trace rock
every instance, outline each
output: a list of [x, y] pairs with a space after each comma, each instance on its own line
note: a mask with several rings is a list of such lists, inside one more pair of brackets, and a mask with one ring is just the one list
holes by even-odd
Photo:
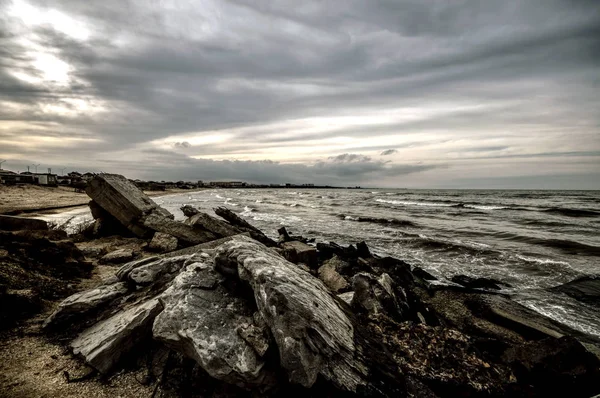
[[195, 208], [190, 205], [183, 205], [180, 209], [183, 213], [185, 217], [191, 217], [199, 213], [199, 210]]
[[357, 273], [352, 280], [352, 285], [354, 292], [353, 298], [351, 304], [353, 308], [371, 315], [384, 314], [392, 318], [400, 321], [405, 320], [408, 312], [408, 305], [406, 302], [406, 296], [397, 298], [394, 292], [393, 282], [388, 274], [382, 274], [378, 279], [373, 275], [366, 273]]
[[226, 220], [232, 225], [236, 227], [241, 231], [250, 233], [251, 237], [269, 247], [273, 247], [278, 246], [276, 242], [269, 238], [261, 231], [257, 228], [253, 226], [249, 223], [230, 210], [224, 207], [219, 207], [214, 210], [216, 214]]
[[501, 290], [500, 285], [510, 286], [494, 279], [486, 278], [475, 278], [464, 275], [456, 275], [451, 278], [452, 282], [456, 283], [465, 287], [469, 289], [482, 289], [497, 290]]
[[153, 237], [148, 247], [150, 250], [162, 253], [170, 252], [176, 250], [178, 246], [178, 242], [177, 238], [176, 238], [171, 235], [159, 232], [156, 232]]
[[213, 234], [219, 238], [236, 235], [242, 232], [240, 230], [223, 221], [204, 213], [199, 212], [188, 219], [185, 223], [192, 226], [197, 229], [203, 230], [209, 232]]
[[0, 230], [6, 231], [29, 230], [48, 230], [48, 225], [46, 221], [33, 218], [19, 217], [18, 216], [2, 215], [0, 213]]
[[[250, 344], [237, 332], [240, 327], [249, 332], [253, 321], [253, 309], [242, 299], [231, 295], [220, 283], [222, 276], [215, 272], [211, 261], [190, 263], [175, 279], [171, 287], [159, 297], [166, 309], [156, 318], [153, 329], [154, 338], [193, 359], [211, 376], [217, 379], [241, 386], [272, 384], [273, 375], [266, 369], [265, 363], [257, 352], [255, 344]], [[246, 335], [249, 340], [251, 332]]]
[[588, 275], [589, 276], [584, 276], [559, 286], [551, 288], [551, 291], [563, 293], [580, 301], [592, 304], [600, 304], [600, 276], [596, 276]]
[[350, 306], [354, 297], [354, 292], [352, 291], [349, 292], [347, 292], [340, 294], [339, 294], [336, 296], [345, 302]]
[[138, 236], [144, 238], [152, 235], [152, 229], [141, 225], [140, 219], [149, 214], [156, 212], [164, 217], [169, 217], [169, 213], [160, 207], [131, 182], [121, 175], [109, 174], [98, 174], [89, 181], [85, 191], [91, 199], [133, 233]]
[[145, 215], [142, 220], [143, 226], [154, 231], [161, 232], [176, 237], [181, 242], [193, 245], [210, 241], [218, 238], [219, 237], [210, 232], [197, 229], [194, 228], [189, 225], [167, 218], [162, 215], [155, 212]]
[[149, 336], [153, 320], [163, 308], [157, 299], [153, 299], [134, 306], [98, 323], [82, 332], [70, 345], [74, 354], [82, 356], [88, 364], [100, 372], [105, 373], [109, 372], [122, 357], [143, 341], [145, 337]]
[[600, 360], [588, 351], [574, 338], [565, 336], [561, 338], [548, 338], [538, 341], [531, 342], [510, 348], [503, 354], [503, 359], [512, 366], [518, 382], [523, 388], [523, 392], [530, 396], [550, 396], [589, 397], [600, 392]]
[[245, 232], [240, 234], [211, 241], [192, 246], [162, 255], [168, 257], [172, 256], [176, 256], [188, 254], [194, 254], [199, 252], [203, 250], [207, 250], [214, 249], [224, 243], [233, 239], [237, 236], [243, 236], [250, 237], [249, 233]]
[[252, 288], [258, 310], [271, 332], [278, 346], [281, 366], [285, 369], [291, 382], [300, 384], [307, 388], [312, 386], [320, 374], [340, 389], [355, 392], [366, 383], [367, 370], [354, 343], [354, 328], [351, 321], [338, 305], [325, 286], [318, 280], [273, 252], [269, 251], [262, 245], [247, 238], [237, 238], [223, 244], [217, 251], [215, 262], [221, 269], [230, 269], [229, 275], [238, 274], [240, 279], [249, 283]]
[[108, 285], [101, 285], [96, 288], [75, 294], [69, 297], [60, 303], [58, 307], [44, 323], [44, 328], [51, 328], [69, 321], [80, 319], [84, 316], [92, 312], [100, 309], [104, 306], [110, 303], [115, 299], [122, 296], [127, 293], [128, 289], [126, 283], [122, 282]]
[[298, 241], [291, 241], [289, 242], [285, 242], [281, 244], [281, 247], [284, 251], [284, 256], [287, 260], [296, 264], [301, 263], [306, 264], [310, 268], [315, 268], [318, 264], [318, 260], [316, 248], [314, 247]]
[[332, 292], [336, 293], [340, 292], [349, 288], [349, 283], [336, 271], [335, 264], [330, 261], [322, 265], [318, 270], [318, 276]]
[[292, 239], [288, 233], [285, 227], [282, 227], [277, 230], [277, 231], [279, 235], [279, 239], [278, 243], [281, 243], [291, 241]]
[[103, 264], [119, 264], [127, 262], [133, 259], [134, 255], [133, 251], [130, 249], [117, 249], [107, 254], [100, 258], [99, 262]]
[[364, 241], [362, 241], [357, 244], [356, 248], [358, 257], [365, 258], [369, 258], [373, 257], [367, 245]]
[[426, 281], [433, 281], [437, 280], [437, 278], [428, 272], [423, 269], [419, 267], [415, 267], [412, 271], [413, 275]]
[[195, 255], [180, 256], [154, 259], [154, 261], [143, 263], [137, 263], [135, 267], [126, 273], [122, 271], [118, 273], [121, 277], [138, 286], [163, 285], [175, 278], [179, 272], [187, 263], [196, 261], [202, 258], [200, 255]]

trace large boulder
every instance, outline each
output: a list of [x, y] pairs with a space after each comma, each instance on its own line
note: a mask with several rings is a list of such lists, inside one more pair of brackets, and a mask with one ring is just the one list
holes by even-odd
[[[268, 348], [261, 345], [257, 350], [254, 345], [249, 343], [253, 331], [260, 330], [253, 322], [253, 310], [245, 299], [231, 295], [222, 284], [224, 277], [214, 271], [212, 261], [198, 256], [199, 261], [189, 264], [174, 280], [172, 286], [159, 297], [165, 307], [164, 311], [157, 317], [153, 327], [154, 338], [193, 359], [212, 377], [244, 387], [255, 385], [268, 385], [274, 383], [274, 376], [266, 367], [262, 357]], [[239, 333], [238, 328], [243, 328], [244, 333]]]
[[247, 238], [241, 237], [225, 243], [218, 249], [215, 261], [219, 269], [234, 277], [236, 276], [250, 285], [260, 314], [270, 329], [279, 349], [281, 366], [286, 370], [290, 381], [310, 388], [320, 375], [341, 389], [354, 392], [365, 385], [368, 371], [361, 359], [360, 351], [354, 342], [354, 328], [353, 324], [321, 281], [258, 243]]

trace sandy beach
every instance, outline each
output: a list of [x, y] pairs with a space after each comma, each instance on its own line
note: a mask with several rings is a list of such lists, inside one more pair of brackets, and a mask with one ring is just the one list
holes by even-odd
[[[12, 186], [0, 185], [0, 214], [41, 213], [45, 213], [74, 207], [87, 205], [90, 199], [85, 192], [77, 192], [74, 188], [61, 186], [57, 187], [49, 187], [33, 185], [20, 185]], [[158, 196], [176, 193], [196, 191], [196, 190], [172, 189], [163, 191], [144, 191], [148, 196]]]

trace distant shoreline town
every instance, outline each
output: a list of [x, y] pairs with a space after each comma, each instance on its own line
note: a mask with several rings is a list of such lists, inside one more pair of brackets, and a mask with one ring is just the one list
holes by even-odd
[[[131, 181], [141, 189], [152, 191], [164, 191], [172, 189], [224, 188], [293, 188], [297, 189], [308, 188], [316, 189], [320, 188], [333, 189], [361, 189], [361, 186], [342, 187], [327, 185], [318, 185], [311, 183], [306, 183], [300, 184], [290, 183], [276, 184], [278, 183], [262, 184], [257, 184], [240, 181], [210, 181], [206, 182], [201, 180], [193, 181], [145, 181], [136, 179]], [[75, 171], [62, 175], [54, 174], [50, 168], [46, 172], [35, 172], [27, 171], [19, 173], [7, 170], [0, 169], [0, 184], [8, 185], [25, 184], [29, 184], [45, 186], [70, 186], [81, 190], [85, 189], [87, 182], [93, 178], [97, 173], [88, 172], [82, 173]]]

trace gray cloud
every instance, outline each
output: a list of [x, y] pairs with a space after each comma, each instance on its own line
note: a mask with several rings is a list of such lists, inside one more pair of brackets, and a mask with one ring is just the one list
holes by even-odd
[[[402, 186], [416, 173], [416, 182], [432, 186], [463, 177], [466, 160], [474, 174], [494, 167], [494, 178], [506, 178], [537, 169], [549, 169], [555, 175], [600, 173], [600, 164], [578, 162], [580, 157], [599, 152], [600, 4], [592, 1], [534, 0], [511, 2], [466, 0], [460, 2], [384, 1], [349, 0], [341, 10], [338, 3], [317, 2], [231, 0], [196, 4], [176, 0], [168, 9], [136, 0], [92, 2], [69, 0], [30, 0], [31, 8], [19, 11], [10, 3], [0, 3], [0, 156], [17, 168], [31, 159], [56, 167], [66, 164], [81, 168], [116, 168], [126, 152], [129, 160], [121, 166], [135, 177], [161, 178], [185, 173], [200, 165], [215, 176], [264, 181], [283, 171], [300, 180], [314, 174], [322, 182], [365, 178], [377, 184]], [[144, 158], [177, 157], [148, 170]], [[497, 159], [527, 160], [527, 167], [515, 162], [498, 166]], [[52, 21], [57, 12], [73, 20]], [[390, 159], [383, 163], [372, 160], [380, 155]], [[560, 186], [561, 178], [548, 178]], [[570, 160], [556, 164], [556, 157]]]

